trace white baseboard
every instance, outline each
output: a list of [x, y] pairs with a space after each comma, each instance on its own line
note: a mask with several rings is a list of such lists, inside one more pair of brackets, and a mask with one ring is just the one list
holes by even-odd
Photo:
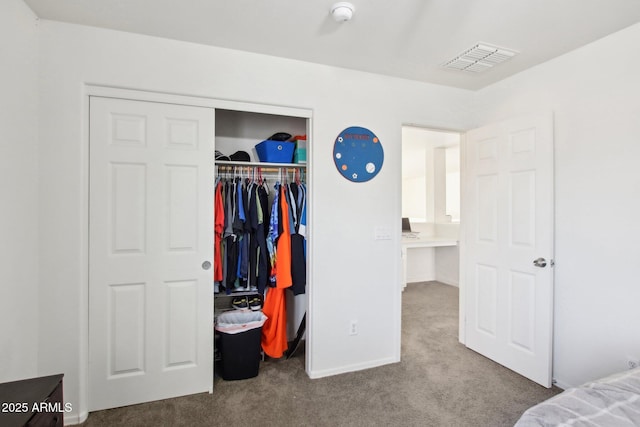
[[459, 287], [459, 281], [449, 277], [436, 277], [435, 281], [437, 281], [444, 284], [456, 287]]
[[552, 384], [555, 386], [564, 390], [566, 390], [572, 387], [571, 385], [561, 380], [555, 379], [555, 377], [552, 381]]
[[84, 412], [78, 413], [72, 412], [64, 415], [64, 424], [65, 426], [70, 425], [76, 425], [84, 423], [87, 420], [88, 416], [88, 412]]
[[313, 370], [309, 372], [309, 377], [312, 379], [316, 379], [336, 375], [352, 372], [373, 368], [400, 362], [400, 358], [391, 357], [387, 358], [369, 361], [361, 363], [323, 370]]
[[415, 275], [407, 276], [406, 282], [409, 283], [427, 282], [436, 280], [436, 278], [431, 275], [417, 275], [413, 274]]

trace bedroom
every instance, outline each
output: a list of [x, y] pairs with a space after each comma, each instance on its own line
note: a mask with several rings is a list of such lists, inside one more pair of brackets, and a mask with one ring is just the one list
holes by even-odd
[[[79, 421], [86, 404], [86, 308], [83, 304], [85, 249], [82, 223], [85, 214], [83, 92], [85, 83], [314, 109], [314, 141], [332, 141], [338, 131], [356, 122], [373, 127], [385, 145], [385, 166], [373, 189], [366, 187], [361, 191], [338, 180], [332, 163], [315, 168], [316, 179], [328, 185], [316, 187], [317, 207], [315, 227], [329, 235], [315, 240], [319, 248], [334, 248], [332, 233], [344, 234], [349, 241], [367, 241], [359, 249], [358, 265], [386, 264], [389, 268], [360, 277], [341, 263], [339, 282], [327, 271], [318, 271], [315, 281], [329, 284], [315, 296], [320, 329], [314, 331], [317, 344], [313, 370], [322, 375], [394, 362], [397, 358], [398, 325], [380, 321], [377, 313], [398, 310], [398, 298], [383, 285], [399, 278], [400, 260], [387, 262], [388, 255], [400, 252], [394, 243], [378, 251], [369, 244], [371, 229], [379, 224], [397, 224], [399, 206], [381, 206], [367, 201], [382, 193], [395, 194], [400, 187], [400, 153], [397, 144], [403, 122], [464, 131], [500, 119], [539, 110], [553, 110], [555, 119], [556, 240], [555, 301], [553, 376], [561, 387], [568, 387], [625, 368], [627, 357], [639, 357], [636, 326], [640, 319], [634, 304], [640, 296], [640, 288], [634, 285], [640, 269], [634, 258], [634, 240], [639, 237], [640, 181], [635, 161], [639, 156], [640, 83], [637, 76], [640, 28], [637, 24], [482, 89], [472, 91], [170, 40], [37, 19], [21, 0], [9, 0], [0, 5], [3, 63], [0, 75], [2, 90], [2, 189], [7, 209], [2, 213], [2, 321], [15, 327], [3, 330], [0, 377], [3, 381], [64, 371], [67, 396], [78, 412], [71, 414]], [[339, 356], [327, 349], [337, 331], [344, 330], [353, 307], [335, 301], [334, 294], [339, 291], [345, 300], [375, 290], [367, 307], [359, 308], [360, 341], [341, 338], [340, 344], [349, 350]], [[337, 184], [346, 195], [336, 207], [323, 207]], [[334, 103], [344, 91], [359, 95], [348, 97], [337, 110]], [[333, 257], [316, 260], [320, 265], [333, 263]], [[383, 98], [385, 105], [371, 106]], [[348, 257], [346, 249], [337, 255]], [[385, 345], [372, 345], [380, 339]]]

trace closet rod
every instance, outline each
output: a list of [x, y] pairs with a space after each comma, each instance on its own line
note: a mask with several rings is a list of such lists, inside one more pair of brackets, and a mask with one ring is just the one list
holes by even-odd
[[[235, 170], [238, 172], [246, 172], [246, 169], [250, 168], [254, 170], [259, 168], [262, 172], [270, 173], [271, 172], [275, 172], [279, 173], [283, 171], [283, 170], [287, 173], [294, 170], [298, 170], [300, 168], [282, 167], [277, 168], [275, 167], [266, 167], [268, 168], [260, 167], [254, 167], [252, 166]], [[226, 167], [221, 167], [223, 168], [218, 169], [218, 172], [223, 173], [231, 173], [235, 171], [232, 168], [226, 169]]]
[[264, 171], [267, 168], [275, 169], [286, 168], [305, 169], [308, 165], [301, 163], [278, 163], [256, 162], [243, 162], [225, 161], [221, 161], [219, 160], [214, 162], [216, 166], [229, 166], [252, 167], [261, 167]]
[[[250, 168], [259, 168], [264, 172], [279, 172], [283, 170], [287, 170], [298, 169], [300, 168], [284, 167], [262, 167], [250, 166]], [[221, 169], [222, 172], [229, 172], [233, 170], [227, 170]]]

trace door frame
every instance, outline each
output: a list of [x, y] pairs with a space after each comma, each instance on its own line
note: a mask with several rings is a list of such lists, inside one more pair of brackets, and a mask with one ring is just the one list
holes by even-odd
[[[461, 344], [466, 345], [466, 269], [460, 267], [465, 263], [467, 247], [466, 246], [466, 213], [467, 209], [466, 202], [466, 196], [467, 160], [466, 156], [467, 140], [467, 132], [482, 125], [470, 127], [465, 130], [407, 122], [402, 122], [400, 127], [408, 126], [422, 128], [436, 131], [453, 132], [459, 133], [460, 137], [460, 181], [461, 185], [460, 192], [460, 209], [461, 215], [458, 246], [459, 250], [459, 317], [458, 340]], [[402, 212], [402, 202], [400, 197], [400, 207], [399, 212]], [[401, 285], [398, 292], [402, 292]], [[398, 280], [402, 281], [402, 277]], [[555, 186], [555, 180], [553, 185]]]
[[[459, 293], [459, 334], [458, 339], [460, 343], [466, 345], [465, 336], [465, 314], [464, 310], [465, 296], [465, 288], [464, 271], [460, 267], [463, 261], [464, 235], [464, 222], [463, 213], [465, 212], [464, 195], [465, 193], [463, 185], [466, 178], [466, 134], [470, 129], [465, 130], [425, 124], [421, 124], [409, 122], [402, 122], [400, 127], [411, 127], [420, 128], [437, 132], [439, 131], [443, 132], [456, 133], [460, 136], [459, 146], [460, 154], [460, 207], [461, 217], [459, 225], [459, 238], [458, 242], [459, 258], [459, 281], [458, 285]], [[404, 277], [401, 269], [400, 283], [404, 283]], [[402, 213], [402, 197], [400, 197], [400, 203], [399, 212]], [[399, 286], [399, 293], [403, 291], [402, 286]], [[401, 254], [401, 262], [405, 262], [404, 261]], [[402, 146], [402, 137], [400, 140]]]
[[466, 159], [467, 143], [467, 131], [461, 133], [460, 146], [460, 212], [461, 216], [459, 234], [459, 315], [459, 342], [466, 346], [466, 269], [461, 267], [465, 265], [466, 255], [466, 218], [467, 206], [466, 197], [467, 163]]
[[[79, 377], [79, 410], [78, 423], [84, 422], [88, 418], [89, 370], [89, 249], [90, 245], [89, 224], [90, 217], [89, 208], [89, 182], [90, 172], [89, 168], [90, 126], [90, 97], [118, 98], [128, 100], [174, 104], [209, 108], [297, 117], [307, 119], [307, 135], [312, 136], [312, 128], [313, 113], [311, 109], [226, 100], [207, 97], [175, 94], [143, 90], [122, 88], [104, 85], [86, 83], [82, 89], [82, 134], [84, 139], [83, 150], [80, 154], [82, 174], [81, 229], [81, 282], [85, 284], [81, 287], [79, 296], [80, 308], [79, 328], [80, 332]], [[313, 294], [313, 244], [307, 246], [307, 299], [305, 308], [307, 313], [306, 350], [305, 370], [309, 377], [311, 372], [313, 328], [314, 320], [312, 308]], [[308, 223], [307, 232], [309, 236], [313, 235], [314, 200], [310, 200], [307, 207]], [[313, 192], [313, 157], [310, 151], [307, 159], [308, 189]], [[210, 392], [213, 392], [213, 377]]]

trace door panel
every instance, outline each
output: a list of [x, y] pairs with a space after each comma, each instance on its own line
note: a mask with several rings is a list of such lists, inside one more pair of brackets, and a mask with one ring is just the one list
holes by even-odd
[[109, 165], [111, 179], [109, 179], [107, 193], [110, 219], [107, 226], [111, 233], [111, 255], [122, 254], [144, 254], [146, 239], [146, 190], [147, 186], [146, 179], [146, 165], [140, 164], [114, 163]]
[[[465, 228], [465, 254], [463, 267], [466, 273], [465, 292], [465, 342], [468, 347], [547, 387], [551, 386], [551, 368], [553, 277], [550, 261], [553, 257], [553, 142], [552, 119], [551, 114], [523, 117], [490, 125], [468, 132], [466, 140], [466, 172], [465, 217], [462, 222]], [[544, 268], [534, 266], [533, 260], [543, 256], [548, 262]]]
[[197, 250], [198, 234], [197, 223], [198, 209], [197, 179], [198, 171], [197, 167], [189, 166], [170, 165], [165, 168], [167, 195], [166, 223], [168, 228], [166, 250], [170, 252], [193, 252]]
[[535, 217], [534, 213], [535, 203], [535, 171], [512, 172], [509, 177], [509, 196], [510, 202], [509, 220], [510, 232], [509, 234], [511, 246], [527, 247], [531, 248], [535, 247]]
[[477, 199], [476, 203], [477, 207], [477, 228], [478, 242], [494, 243], [497, 239], [498, 221], [497, 213], [498, 205], [498, 184], [497, 175], [486, 175], [477, 177]]
[[109, 366], [108, 370], [110, 379], [123, 375], [142, 374], [145, 370], [145, 350], [144, 341], [145, 319], [145, 283], [132, 283], [130, 284], [109, 285], [108, 313], [109, 317], [107, 322], [109, 331], [108, 344]]
[[477, 321], [476, 326], [477, 330], [491, 337], [495, 337], [497, 332], [496, 326], [497, 324], [496, 314], [497, 296], [497, 270], [495, 267], [478, 264], [476, 278], [477, 278], [476, 295], [476, 317]]
[[534, 352], [535, 347], [534, 331], [535, 319], [535, 290], [536, 284], [534, 275], [516, 272], [512, 272], [509, 281], [509, 323], [510, 328], [509, 339], [509, 344], [515, 346], [524, 351]]
[[213, 262], [214, 110], [206, 108], [97, 97], [90, 98], [89, 342], [89, 409], [97, 410], [212, 390], [213, 381], [213, 271], [201, 269], [203, 261]]
[[182, 367], [197, 366], [198, 342], [196, 333], [198, 329], [197, 306], [197, 281], [177, 281], [165, 283], [166, 302], [165, 311], [167, 318], [167, 335], [165, 343], [165, 349], [166, 355], [164, 369], [170, 369]]

